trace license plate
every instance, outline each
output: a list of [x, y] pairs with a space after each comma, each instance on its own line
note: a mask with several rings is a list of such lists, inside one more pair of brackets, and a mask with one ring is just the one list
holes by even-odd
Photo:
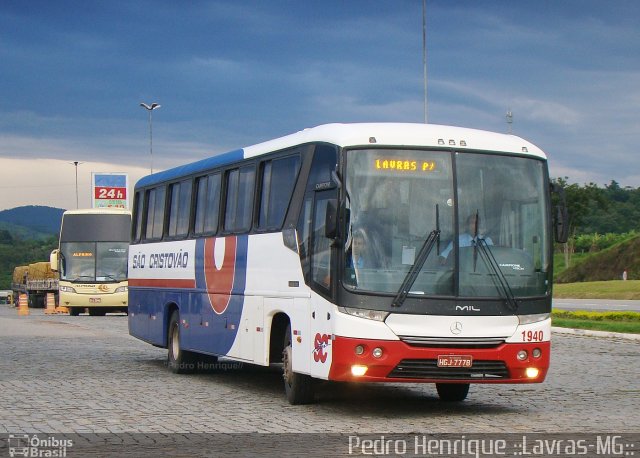
[[101, 303], [101, 298], [89, 298], [89, 302], [92, 303]]
[[438, 355], [437, 366], [440, 367], [472, 367], [472, 363], [473, 359], [471, 355]]

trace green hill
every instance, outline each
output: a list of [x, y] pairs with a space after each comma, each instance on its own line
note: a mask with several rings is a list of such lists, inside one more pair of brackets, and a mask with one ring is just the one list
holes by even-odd
[[573, 266], [559, 274], [556, 278], [556, 283], [565, 283], [599, 281], [616, 280], [620, 280], [622, 276], [623, 271], [627, 270], [627, 276], [628, 280], [640, 280], [640, 234], [627, 240], [617, 244], [609, 248], [587, 256]]
[[8, 225], [3, 228], [9, 230], [15, 235], [16, 234], [15, 227], [19, 226], [18, 232], [22, 231], [27, 227], [26, 238], [31, 238], [30, 235], [35, 234], [43, 234], [53, 235], [59, 233], [61, 220], [64, 209], [45, 206], [37, 206], [31, 205], [29, 206], [23, 206], [0, 211], [0, 223]]

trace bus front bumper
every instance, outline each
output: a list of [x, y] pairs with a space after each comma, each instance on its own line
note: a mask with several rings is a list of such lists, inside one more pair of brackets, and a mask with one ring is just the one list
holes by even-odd
[[413, 346], [401, 341], [397, 341], [362, 339], [334, 336], [332, 343], [332, 361], [328, 380], [357, 382], [418, 383], [426, 382], [439, 383], [539, 383], [544, 381], [549, 367], [550, 355], [550, 341], [530, 343], [503, 343], [493, 348], [458, 348]]

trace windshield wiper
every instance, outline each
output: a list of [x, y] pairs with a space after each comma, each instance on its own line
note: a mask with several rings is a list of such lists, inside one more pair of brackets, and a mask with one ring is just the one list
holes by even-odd
[[[514, 312], [517, 311], [518, 307], [517, 301], [505, 275], [500, 268], [498, 263], [489, 246], [484, 239], [478, 238], [475, 242], [474, 246], [478, 248], [486, 265], [488, 265], [495, 275], [507, 301], [507, 304], [510, 310]], [[475, 263], [475, 257], [476, 253], [474, 251], [474, 265]]]
[[404, 302], [409, 292], [435, 244], [439, 242], [440, 234], [440, 229], [434, 229], [429, 234], [422, 246], [415, 261], [407, 273], [397, 294], [391, 304], [392, 307], [400, 307]]

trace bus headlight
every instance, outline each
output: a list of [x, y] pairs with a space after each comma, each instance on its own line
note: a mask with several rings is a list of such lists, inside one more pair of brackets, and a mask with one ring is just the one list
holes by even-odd
[[128, 287], [126, 286], [122, 286], [117, 288], [116, 287], [115, 293], [121, 293], [128, 292]]
[[69, 293], [73, 293], [75, 294], [76, 292], [74, 288], [69, 286], [59, 286], [59, 291], [62, 292]]
[[546, 320], [550, 317], [550, 313], [545, 313], [541, 314], [521, 315], [518, 315], [519, 323], [521, 325], [531, 324], [534, 323]]
[[384, 321], [389, 314], [389, 312], [380, 311], [355, 308], [345, 307], [340, 307], [337, 309], [343, 313], [347, 314], [361, 318], [368, 319], [376, 321]]

